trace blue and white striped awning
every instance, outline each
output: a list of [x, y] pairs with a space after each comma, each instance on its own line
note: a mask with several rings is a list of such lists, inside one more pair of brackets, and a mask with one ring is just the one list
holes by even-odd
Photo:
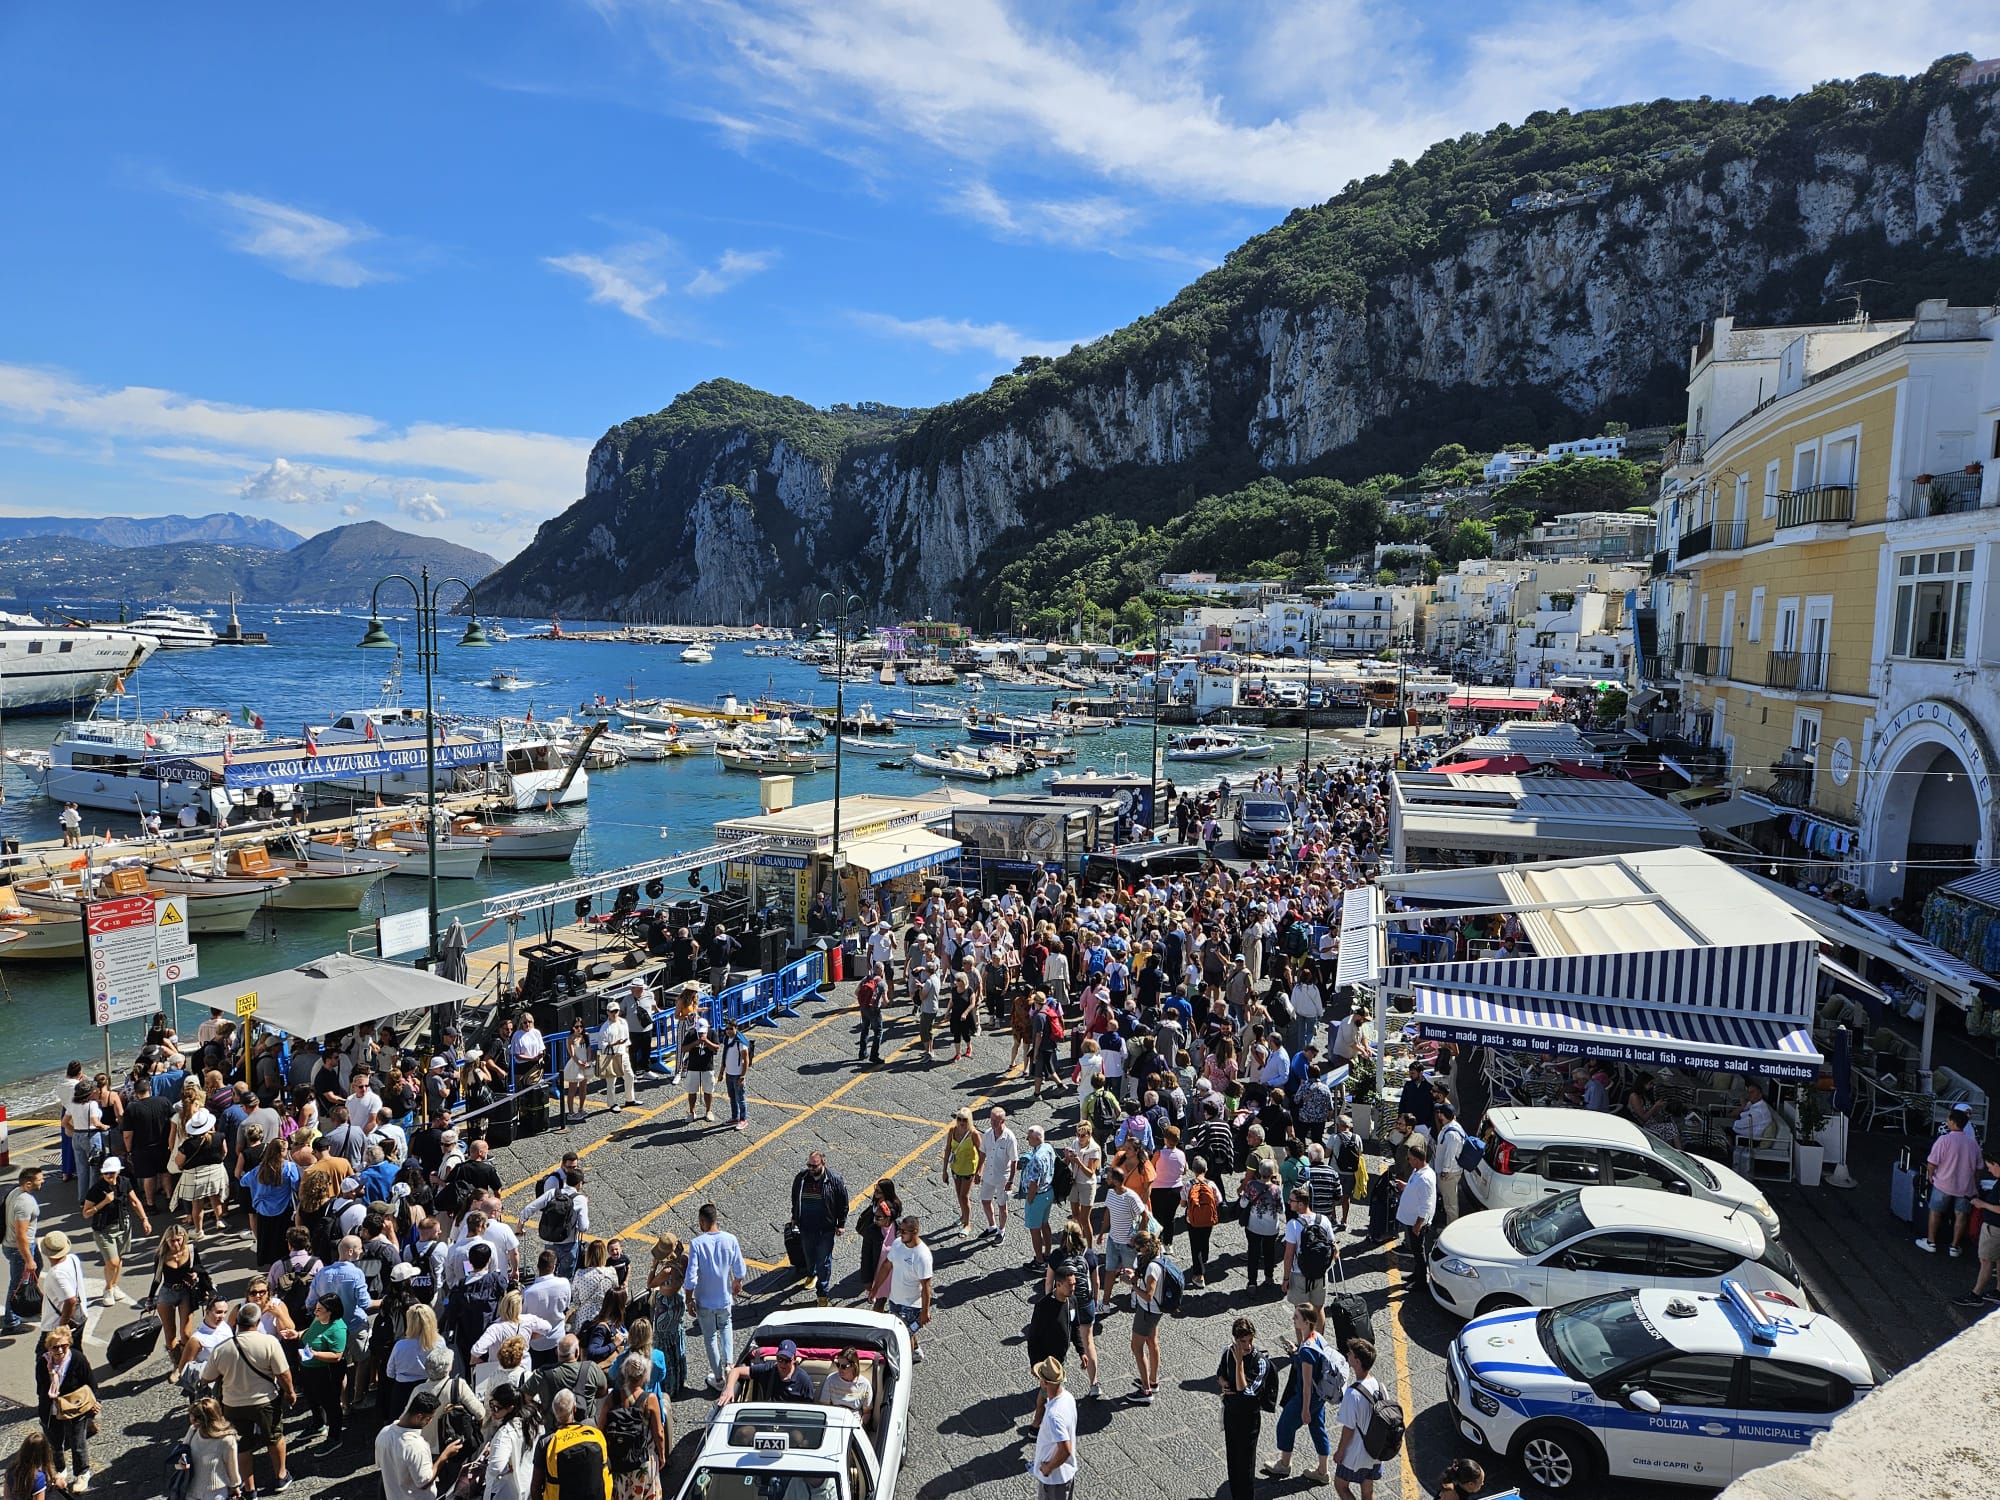
[[2000, 981], [1938, 946], [1883, 914], [1851, 908], [1841, 908], [1842, 915], [1887, 939], [1908, 955], [1966, 985], [2000, 987]]
[[2000, 909], [2000, 867], [1979, 871], [1952, 881], [1941, 888], [1946, 892], [1963, 897]]
[[1337, 987], [1376, 983], [1376, 919], [1380, 911], [1381, 899], [1379, 888], [1371, 883], [1349, 890], [1343, 898], [1341, 926], [1335, 981]]
[[1471, 959], [1452, 962], [1385, 967], [1381, 982], [1392, 989], [1407, 985], [1558, 997], [1589, 996], [1615, 1002], [1686, 1006], [1810, 1020], [1816, 1002], [1817, 944], [1811, 941], [1713, 947], [1694, 947], [1504, 959]]
[[1416, 1022], [1421, 1035], [1466, 1044], [1597, 1057], [1644, 1067], [1675, 1065], [1705, 1069], [1725, 1067], [1785, 1078], [1817, 1078], [1820, 1061], [1808, 1021], [1743, 1013], [1727, 1014], [1681, 1007], [1482, 993], [1415, 985]]

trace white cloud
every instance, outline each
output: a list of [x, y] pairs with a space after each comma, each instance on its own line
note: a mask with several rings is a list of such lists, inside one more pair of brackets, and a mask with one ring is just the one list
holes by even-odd
[[553, 514], [581, 493], [589, 442], [543, 433], [419, 422], [399, 426], [362, 414], [325, 410], [236, 406], [154, 387], [88, 385], [58, 370], [0, 362], [0, 440], [63, 438], [89, 444], [86, 461], [109, 466], [125, 480], [137, 477], [249, 505], [338, 508], [344, 517], [375, 510], [465, 528], [473, 521], [500, 515], [520, 517], [516, 538], [523, 543], [534, 522]]
[[653, 304], [666, 295], [669, 287], [657, 267], [666, 247], [660, 242], [648, 242], [617, 247], [601, 256], [580, 253], [544, 258], [547, 265], [583, 280], [590, 289], [588, 302], [613, 307], [658, 333], [666, 330], [653, 310]]
[[[1097, 23], [1072, 8], [977, 0], [929, 6], [902, 0], [713, 0], [691, 8], [670, 0], [598, 0], [602, 14], [635, 17], [661, 55], [681, 67], [689, 91], [725, 94], [691, 106], [738, 122], [735, 133], [808, 139], [837, 160], [866, 143], [870, 162], [919, 160], [921, 148], [982, 168], [996, 161], [1062, 178], [1077, 171], [1163, 197], [1279, 208], [1319, 201], [1398, 155], [1535, 110], [1677, 94], [1790, 92], [1830, 76], [1918, 69], [1946, 51], [2000, 52], [2000, 13], [1984, 0], [1768, 0], [1760, 7], [1696, 0], [1661, 7], [1641, 0], [1505, 0], [1483, 7], [1407, 7], [1384, 0], [1245, 0], [1233, 7], [1116, 7]], [[1099, 199], [1074, 190], [1047, 199], [1086, 205], [1081, 225], [982, 200], [983, 183], [960, 194], [959, 207], [1011, 234], [1087, 233]]]
[[1008, 200], [984, 180], [972, 181], [947, 200], [950, 207], [1013, 238], [1039, 240], [1055, 244], [1102, 249], [1133, 227], [1138, 217], [1134, 209], [1115, 197], [1098, 195], [1072, 199], [1036, 199]]
[[699, 269], [688, 282], [686, 290], [692, 296], [709, 296], [724, 292], [751, 276], [767, 270], [776, 263], [779, 257], [776, 251], [740, 251], [724, 250], [714, 266]]
[[903, 319], [880, 313], [859, 312], [852, 315], [858, 324], [886, 336], [919, 342], [945, 353], [979, 352], [1011, 364], [1027, 354], [1053, 358], [1068, 351], [1076, 341], [1037, 340], [1003, 323], [981, 323], [937, 317]]
[[366, 263], [354, 252], [381, 239], [379, 233], [360, 221], [344, 222], [291, 205], [248, 193], [218, 192], [168, 183], [170, 191], [215, 209], [224, 220], [227, 237], [233, 249], [266, 261], [294, 280], [348, 289], [389, 278], [390, 273]]

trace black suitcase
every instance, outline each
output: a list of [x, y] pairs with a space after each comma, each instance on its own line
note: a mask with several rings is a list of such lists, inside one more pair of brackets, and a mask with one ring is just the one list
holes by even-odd
[[160, 1339], [162, 1329], [156, 1318], [145, 1316], [116, 1330], [109, 1339], [106, 1360], [111, 1368], [122, 1368], [138, 1363], [150, 1355]]
[[1359, 1294], [1337, 1293], [1327, 1297], [1326, 1311], [1333, 1347], [1344, 1352], [1350, 1339], [1359, 1337], [1374, 1341], [1372, 1316], [1364, 1300]]
[[1387, 1241], [1394, 1235], [1392, 1196], [1393, 1183], [1385, 1169], [1375, 1177], [1370, 1187], [1368, 1197], [1368, 1231], [1370, 1242], [1381, 1243]]
[[785, 1226], [783, 1234], [786, 1258], [795, 1275], [802, 1279], [809, 1274], [801, 1234], [796, 1224], [789, 1223]]

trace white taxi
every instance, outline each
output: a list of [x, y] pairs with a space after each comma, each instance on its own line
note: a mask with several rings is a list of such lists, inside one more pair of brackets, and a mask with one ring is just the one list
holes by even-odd
[[1473, 1320], [1460, 1333], [1448, 1353], [1447, 1395], [1464, 1439], [1514, 1460], [1534, 1491], [1573, 1495], [1599, 1475], [1721, 1488], [1738, 1476], [1801, 1449], [1882, 1378], [1850, 1334], [1823, 1315], [1775, 1316], [1769, 1304], [1732, 1279], [1715, 1296], [1655, 1289], [1621, 1292], [1550, 1310], [1511, 1310]]
[[1439, 1233], [1428, 1262], [1428, 1288], [1440, 1306], [1462, 1318], [1515, 1306], [1554, 1307], [1619, 1290], [1654, 1286], [1714, 1293], [1728, 1277], [1783, 1308], [1811, 1308], [1794, 1262], [1778, 1240], [1768, 1237], [1761, 1223], [1743, 1210], [1654, 1192], [1592, 1187], [1539, 1199], [1524, 1207], [1463, 1215]]

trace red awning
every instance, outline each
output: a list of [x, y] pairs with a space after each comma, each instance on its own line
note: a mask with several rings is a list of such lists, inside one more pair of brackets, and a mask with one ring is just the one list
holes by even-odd
[[1448, 706], [1454, 709], [1496, 713], [1511, 713], [1523, 716], [1531, 716], [1541, 711], [1545, 704], [1545, 698], [1491, 698], [1457, 695], [1448, 699]]
[[1441, 773], [1495, 775], [1528, 775], [1544, 766], [1579, 779], [1598, 780], [1618, 779], [1613, 773], [1576, 762], [1559, 761], [1536, 764], [1521, 754], [1477, 759], [1435, 766], [1435, 770]]

